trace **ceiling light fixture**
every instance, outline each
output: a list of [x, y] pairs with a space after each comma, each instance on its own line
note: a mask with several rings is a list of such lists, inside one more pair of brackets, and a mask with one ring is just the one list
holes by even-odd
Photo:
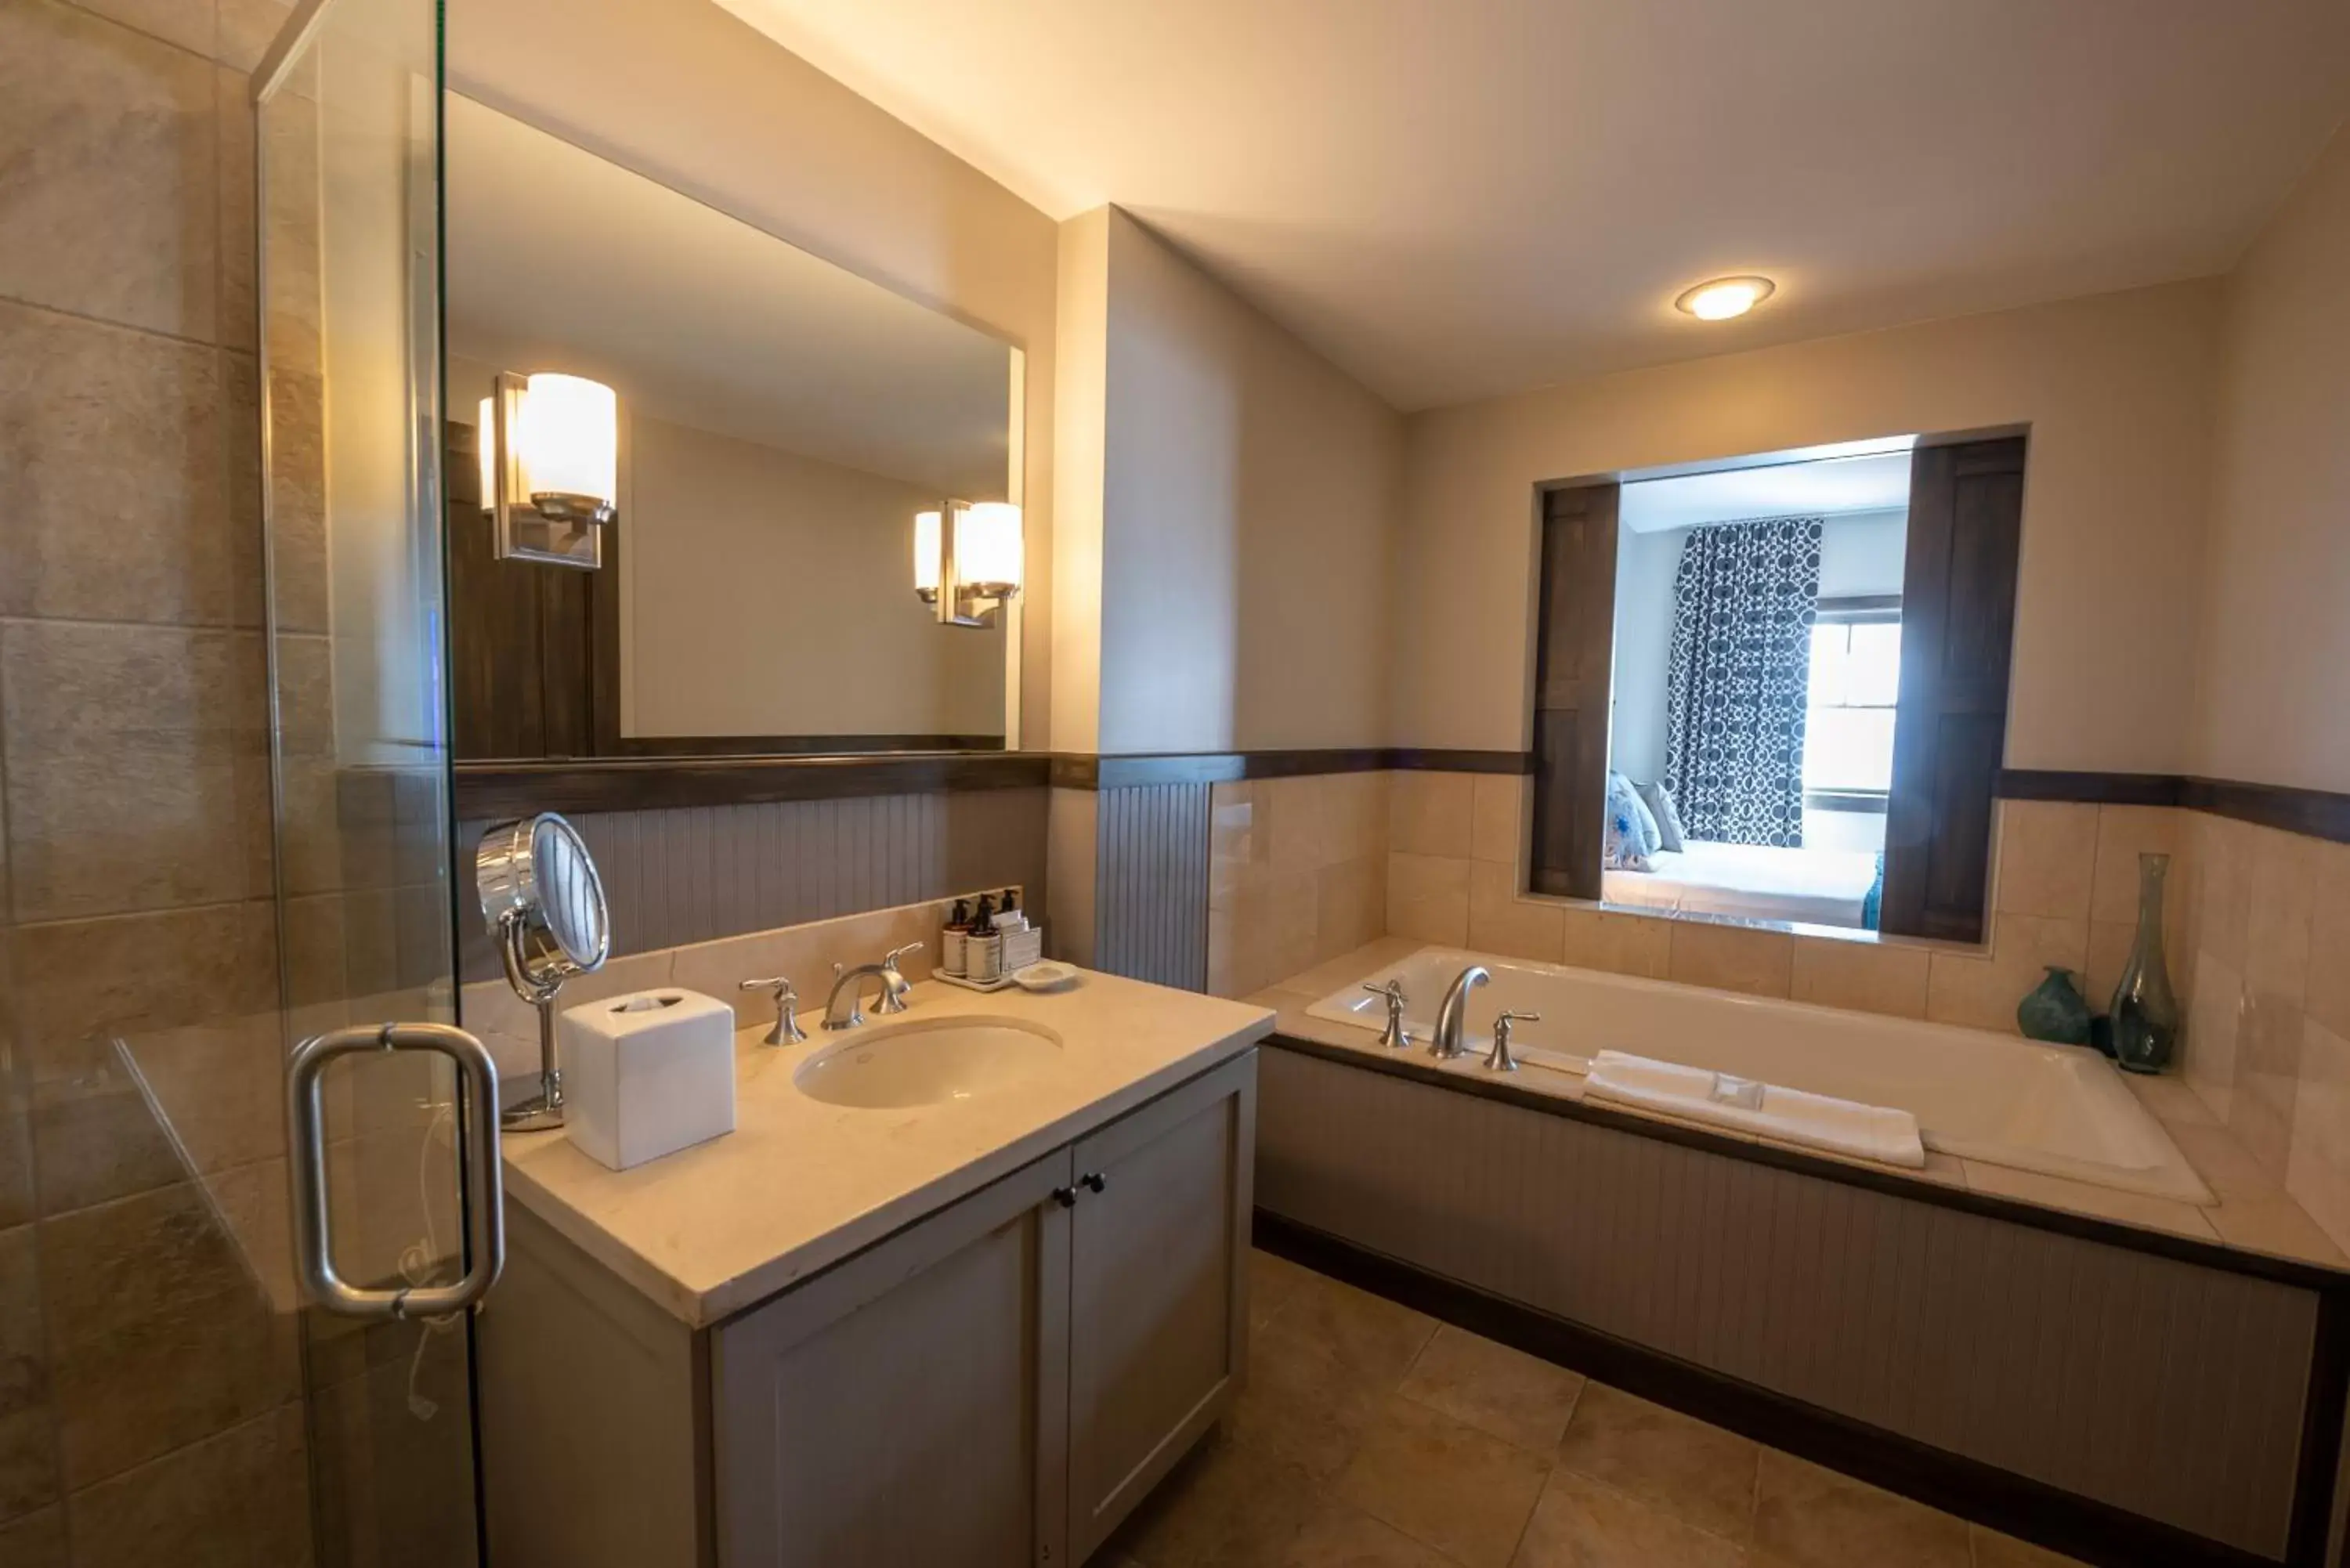
[[1759, 275], [1738, 275], [1708, 280], [1683, 292], [1674, 302], [1677, 308], [1698, 318], [1710, 321], [1727, 319], [1743, 315], [1776, 291], [1772, 279]]

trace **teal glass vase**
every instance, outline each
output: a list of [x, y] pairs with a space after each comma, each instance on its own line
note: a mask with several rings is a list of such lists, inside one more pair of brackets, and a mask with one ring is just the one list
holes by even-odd
[[2019, 1027], [2025, 1037], [2047, 1043], [2073, 1045], [2091, 1044], [2092, 1012], [2068, 968], [2047, 965], [2045, 981], [2024, 997], [2016, 1009]]
[[2126, 1072], [2158, 1074], [2171, 1065], [2178, 1047], [2181, 1024], [2179, 1006], [2168, 972], [2163, 939], [2164, 898], [2168, 856], [2146, 852], [2139, 857], [2139, 909], [2135, 940], [2114, 996], [2110, 1011], [2113, 1056]]

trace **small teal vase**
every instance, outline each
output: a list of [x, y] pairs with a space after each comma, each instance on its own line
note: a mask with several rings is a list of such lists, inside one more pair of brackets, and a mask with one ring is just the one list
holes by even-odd
[[2144, 1074], [2158, 1074], [2170, 1067], [2178, 1046], [2181, 1023], [2180, 1010], [2168, 973], [2163, 940], [2163, 906], [2168, 856], [2146, 852], [2139, 857], [2140, 897], [2137, 937], [2114, 997], [2110, 1012], [2114, 1058], [2124, 1070]]
[[2091, 1012], [2087, 1002], [2074, 982], [2071, 970], [2048, 965], [2044, 981], [2020, 1002], [2016, 1016], [2022, 1033], [2032, 1039], [2060, 1044], [2085, 1045], [2091, 1044]]

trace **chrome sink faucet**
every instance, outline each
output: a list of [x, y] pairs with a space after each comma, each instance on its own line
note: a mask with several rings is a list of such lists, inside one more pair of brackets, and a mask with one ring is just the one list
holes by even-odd
[[1463, 1028], [1468, 995], [1471, 990], [1490, 982], [1490, 973], [1483, 965], [1472, 964], [1464, 968], [1450, 985], [1439, 1008], [1429, 1054], [1442, 1061], [1464, 1054]]
[[869, 978], [878, 981], [876, 1011], [883, 1013], [906, 1012], [909, 983], [898, 967], [898, 961], [906, 954], [919, 950], [919, 943], [890, 950], [880, 961], [848, 968], [834, 965], [835, 980], [827, 999], [822, 1027], [830, 1032], [859, 1027], [867, 1021], [862, 1008], [863, 982]]

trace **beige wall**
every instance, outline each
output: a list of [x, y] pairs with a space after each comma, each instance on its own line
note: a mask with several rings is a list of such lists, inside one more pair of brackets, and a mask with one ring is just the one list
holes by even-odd
[[2229, 279], [2225, 305], [2203, 652], [2205, 678], [2192, 760], [2195, 771], [2213, 776], [2350, 792], [2350, 140], [2345, 131]]
[[928, 733], [1000, 734], [1003, 727], [1002, 631], [942, 627], [910, 591], [909, 540], [912, 514], [936, 501], [927, 488], [638, 414], [629, 416], [625, 480], [631, 548], [625, 549], [624, 731], [632, 735]]
[[1051, 564], [1056, 238], [1054, 222], [919, 133], [710, 4], [646, 5], [632, 0], [473, 0], [452, 10], [447, 49], [450, 85], [916, 299], [1000, 335], [1025, 350], [1027, 583], [1022, 663], [1024, 744], [1058, 744], [1050, 729]]
[[1090, 753], [1098, 749], [1103, 563], [1103, 488], [1106, 418], [1109, 209], [1100, 208], [1065, 222], [1057, 238], [1058, 393], [1055, 407], [1054, 479], [1056, 520], [1052, 545], [1055, 591], [1051, 632], [1054, 741], [1056, 749]]
[[1816, 341], [1608, 377], [1411, 417], [1408, 424], [1400, 566], [1396, 742], [1421, 746], [1521, 749], [1528, 742], [1535, 486], [1545, 480], [1905, 432], [1965, 430], [2030, 421], [2032, 428], [2007, 763], [2015, 767], [2169, 772], [2185, 766], [2199, 583], [2219, 298], [2216, 283], [2192, 282], [2022, 310]]
[[1370, 745], [1385, 741], [1392, 524], [1401, 426], [1399, 415], [1119, 211], [1112, 209], [1072, 223], [1087, 251], [1082, 265], [1104, 289], [1099, 649], [1099, 750], [1117, 753]]

